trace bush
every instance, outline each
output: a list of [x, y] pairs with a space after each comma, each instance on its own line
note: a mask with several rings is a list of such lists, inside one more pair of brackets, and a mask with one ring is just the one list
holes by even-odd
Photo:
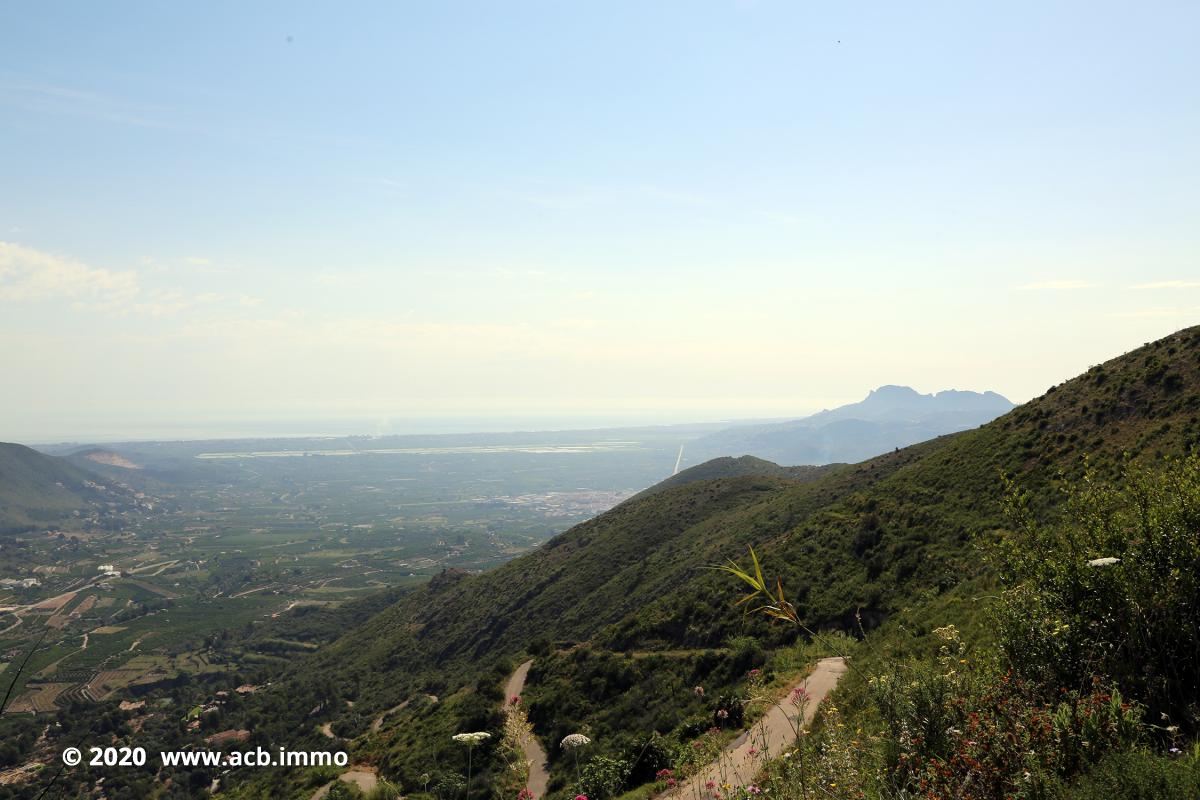
[[1062, 792], [1061, 800], [1194, 800], [1200, 796], [1200, 755], [1194, 752], [1186, 757], [1174, 757], [1153, 754], [1143, 749], [1110, 755], [1081, 777], [1074, 785]]
[[1123, 695], [1146, 706], [1151, 720], [1167, 720], [1195, 733], [1200, 701], [1200, 585], [1200, 458], [1194, 455], [1156, 472], [1127, 468], [1118, 487], [1099, 483], [1090, 472], [1069, 494], [1067, 523], [1054, 526], [1037, 525], [1028, 513], [1020, 492], [1011, 493], [1009, 507], [1018, 530], [1006, 538], [997, 562], [1006, 588], [997, 614], [1003, 655], [1013, 673], [1052, 694], [1062, 687], [1087, 688], [1096, 676], [1118, 687]]
[[625, 786], [630, 773], [630, 765], [628, 761], [604, 756], [596, 756], [583, 768], [580, 780], [581, 794], [596, 800], [610, 799], [620, 794]]
[[955, 672], [946, 671], [944, 658], [937, 667], [912, 668], [903, 678], [889, 674], [869, 680], [871, 696], [887, 730], [880, 742], [881, 774], [888, 791], [899, 796], [930, 798], [949, 797], [968, 798], [1045, 797], [1063, 776], [1071, 776], [1112, 751], [1126, 747], [1137, 740], [1142, 710], [1099, 688], [1086, 693], [1065, 692], [1054, 705], [1038, 703], [1039, 692], [1005, 674], [975, 685]]
[[672, 767], [676, 757], [675, 750], [667, 740], [655, 733], [643, 738], [635, 739], [630, 750], [632, 761], [628, 783], [635, 786], [652, 781], [660, 770]]

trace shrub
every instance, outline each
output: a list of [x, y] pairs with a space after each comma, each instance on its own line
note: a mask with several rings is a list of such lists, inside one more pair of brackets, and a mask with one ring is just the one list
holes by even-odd
[[1075, 784], [1061, 793], [1062, 800], [1194, 800], [1200, 796], [1200, 755], [1194, 753], [1186, 757], [1173, 757], [1151, 753], [1145, 750], [1134, 750], [1110, 755], [1081, 777]]
[[635, 739], [630, 750], [632, 761], [628, 782], [635, 786], [652, 781], [658, 772], [674, 765], [676, 747], [655, 732], [641, 739]]
[[1068, 692], [1054, 705], [1039, 704], [1036, 691], [1008, 676], [998, 676], [975, 691], [936, 670], [922, 670], [903, 682], [881, 678], [871, 680], [872, 695], [888, 728], [880, 740], [881, 777], [886, 788], [894, 795], [927, 798], [1028, 798], [1048, 796], [1063, 777], [1072, 775], [1109, 753], [1128, 746], [1138, 738], [1141, 709], [1122, 700], [1121, 696], [1098, 689], [1084, 694]]
[[599, 800], [610, 799], [619, 795], [625, 786], [630, 773], [630, 763], [626, 760], [596, 755], [583, 769], [580, 780], [580, 794]]
[[1064, 686], [1080, 690], [1092, 685], [1095, 676], [1118, 687], [1123, 695], [1147, 706], [1151, 720], [1167, 719], [1194, 733], [1200, 699], [1200, 605], [1200, 458], [1194, 455], [1156, 472], [1128, 467], [1119, 486], [1099, 483], [1091, 472], [1069, 492], [1067, 522], [1049, 527], [1034, 523], [1019, 492], [1011, 492], [1009, 506], [1017, 531], [1006, 538], [997, 562], [1006, 588], [997, 614], [1003, 657], [1015, 675], [1052, 694]]

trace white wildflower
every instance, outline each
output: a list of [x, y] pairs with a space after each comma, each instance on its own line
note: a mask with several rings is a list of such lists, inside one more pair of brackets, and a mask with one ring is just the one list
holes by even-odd
[[589, 738], [582, 734], [576, 733], [567, 736], [562, 739], [560, 746], [563, 750], [569, 750], [584, 746], [592, 742]]
[[472, 746], [480, 743], [490, 738], [490, 734], [486, 732], [475, 732], [471, 733], [461, 733], [451, 736], [455, 742], [466, 744]]
[[1088, 566], [1095, 567], [1107, 567], [1119, 563], [1121, 559], [1114, 557], [1103, 557], [1101, 558], [1092, 559], [1087, 562]]

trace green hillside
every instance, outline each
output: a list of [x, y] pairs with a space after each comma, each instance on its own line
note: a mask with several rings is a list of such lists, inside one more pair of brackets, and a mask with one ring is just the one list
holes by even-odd
[[98, 488], [97, 477], [62, 459], [48, 456], [20, 444], [0, 443], [0, 533], [30, 530], [57, 524], [74, 512], [87, 510], [104, 495], [104, 491]]
[[754, 456], [747, 455], [738, 457], [726, 456], [715, 458], [684, 470], [639, 493], [636, 497], [639, 498], [664, 491], [671, 488], [701, 481], [748, 476], [774, 477], [799, 481], [809, 481], [818, 479], [841, 465], [809, 466], [782, 466]]
[[[389, 608], [305, 662], [275, 703], [281, 734], [298, 697], [351, 699], [354, 709], [332, 712], [335, 731], [355, 741], [360, 753], [411, 784], [429, 764], [454, 755], [445, 733], [497, 725], [497, 686], [518, 654], [583, 652], [578, 678], [596, 681], [585, 653], [682, 652], [711, 654], [678, 676], [680, 682], [703, 676], [721, 690], [734, 680], [730, 659], [765, 659], [764, 653], [796, 640], [796, 629], [772, 626], [730, 607], [737, 588], [707, 566], [743, 556], [752, 544], [780, 578], [810, 628], [851, 632], [872, 629], [908, 605], [956, 598], [959, 585], [992, 581], [977, 546], [1006, 525], [1001, 502], [1006, 474], [1030, 491], [1033, 511], [1050, 519], [1060, 512], [1059, 482], [1081, 475], [1087, 460], [1099, 475], [1117, 476], [1123, 461], [1184, 453], [1200, 443], [1200, 329], [1193, 327], [1097, 366], [983, 427], [940, 438], [860, 463], [798, 473], [756, 460], [725, 460], [695, 468], [550, 541], [536, 552], [481, 575], [447, 574]], [[619, 741], [678, 721], [676, 713], [644, 697], [625, 730], [599, 709], [575, 720], [582, 725], [604, 726]], [[378, 731], [365, 730], [372, 715], [425, 692], [452, 700], [395, 714]], [[602, 680], [594, 692], [597, 703], [620, 696]], [[563, 664], [553, 657], [546, 666], [562, 679]], [[749, 657], [744, 652], [747, 633], [754, 638]], [[551, 679], [536, 667], [532, 681]], [[632, 674], [615, 662], [605, 669]]]
[[342, 647], [357, 649], [356, 637], [376, 643], [360, 654], [368, 662], [374, 649], [388, 649], [386, 635], [410, 636], [414, 659], [474, 658], [519, 650], [539, 635], [564, 640], [599, 639], [615, 647], [714, 645], [743, 626], [741, 617], [727, 608], [728, 585], [702, 567], [741, 555], [750, 543], [783, 569], [783, 578], [797, 593], [802, 613], [816, 625], [847, 625], [858, 608], [869, 618], [880, 618], [921, 587], [947, 588], [980, 569], [969, 545], [972, 537], [1002, 525], [1000, 474], [1012, 474], [1048, 508], [1056, 502], [1051, 487], [1058, 474], [1079, 474], [1085, 455], [1100, 469], [1115, 473], [1124, 452], [1133, 456], [1183, 453], [1200, 441], [1200, 329], [1189, 329], [1099, 366], [981, 428], [941, 438], [855, 465], [831, 468], [816, 481], [752, 474], [689, 483], [644, 495], [551, 540], [539, 551], [481, 576], [467, 577], [384, 613], [367, 628], [349, 635]]

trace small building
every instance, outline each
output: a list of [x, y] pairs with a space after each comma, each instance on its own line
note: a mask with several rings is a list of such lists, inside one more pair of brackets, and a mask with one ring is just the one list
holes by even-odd
[[243, 742], [249, 739], [251, 733], [247, 730], [242, 729], [240, 730], [230, 729], [211, 735], [205, 739], [206, 743], [211, 746], [220, 746], [232, 742]]
[[33, 588], [37, 588], [41, 586], [40, 580], [36, 578], [6, 578], [0, 580], [0, 588], [6, 588], [10, 589], [17, 588], [28, 589]]

